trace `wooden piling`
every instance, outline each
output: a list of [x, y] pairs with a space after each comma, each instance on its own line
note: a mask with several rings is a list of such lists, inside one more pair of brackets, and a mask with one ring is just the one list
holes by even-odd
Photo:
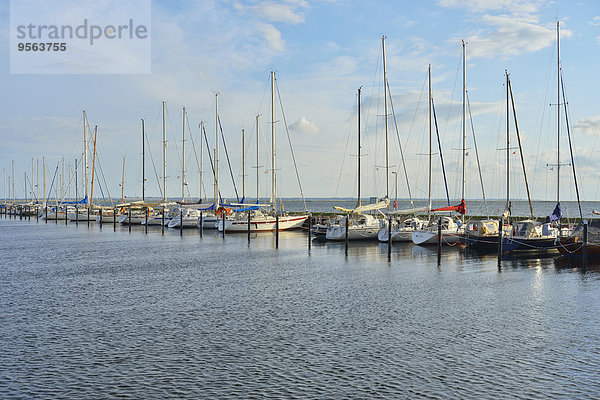
[[348, 250], [349, 238], [348, 234], [349, 226], [349, 216], [350, 215], [346, 214], [345, 223], [345, 253], [346, 257], [348, 254]]
[[392, 261], [391, 260], [392, 242], [392, 218], [390, 215], [388, 218], [388, 262]]
[[588, 250], [588, 221], [584, 219], [583, 226], [583, 266], [584, 268], [588, 266], [588, 255], [589, 257]]
[[441, 224], [442, 218], [438, 217], [438, 241], [437, 258], [437, 262], [439, 266], [441, 264], [442, 244], [442, 222]]
[[276, 233], [276, 249], [278, 249], [279, 245], [279, 214], [280, 213], [276, 212], [276, 225], [275, 229]]

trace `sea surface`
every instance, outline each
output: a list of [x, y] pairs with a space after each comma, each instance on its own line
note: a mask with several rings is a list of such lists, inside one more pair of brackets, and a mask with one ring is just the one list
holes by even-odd
[[0, 398], [94, 399], [99, 398], [165, 399], [170, 398], [213, 399], [229, 398], [304, 399], [370, 398], [571, 399], [600, 398], [600, 266], [581, 267], [580, 262], [557, 257], [508, 258], [499, 263], [494, 255], [477, 255], [456, 247], [444, 248], [438, 265], [436, 249], [395, 243], [389, 262], [386, 243], [351, 243], [346, 255], [343, 243], [313, 243], [310, 250], [305, 232], [281, 232], [277, 250], [273, 233], [253, 235], [249, 243], [245, 234], [220, 236], [212, 231], [168, 230], [118, 227], [68, 223], [0, 218]]

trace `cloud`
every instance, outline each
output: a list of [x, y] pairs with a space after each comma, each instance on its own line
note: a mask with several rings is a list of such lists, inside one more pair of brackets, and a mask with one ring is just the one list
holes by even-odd
[[310, 121], [305, 117], [301, 117], [300, 119], [293, 123], [290, 127], [291, 130], [297, 132], [310, 136], [316, 136], [319, 134], [319, 130], [318, 126], [314, 123]]
[[595, 16], [592, 20], [591, 22], [590, 20], [590, 25], [595, 26], [600, 26], [600, 16]]
[[260, 23], [256, 25], [259, 32], [260, 32], [270, 48], [276, 51], [281, 51], [285, 50], [285, 42], [282, 38], [281, 32], [276, 28], [272, 25], [264, 23]]
[[295, 25], [305, 22], [304, 16], [299, 9], [304, 8], [308, 8], [308, 3], [303, 0], [290, 0], [282, 2], [263, 1], [256, 5], [247, 6], [237, 3], [233, 6], [238, 10], [243, 11], [250, 11], [262, 18], [272, 22], [280, 22], [288, 24]]
[[600, 133], [600, 115], [591, 117], [583, 118], [576, 122], [573, 127], [584, 134], [589, 135], [596, 135]]
[[438, 5], [442, 7], [455, 8], [465, 8], [473, 12], [477, 12], [500, 11], [505, 10], [514, 14], [531, 13], [536, 12], [543, 3], [543, 0], [531, 1], [533, 0], [438, 0]]
[[[555, 24], [549, 24], [543, 25], [539, 24], [538, 18], [534, 16], [519, 18], [509, 15], [485, 15], [481, 17], [481, 21], [494, 28], [491, 31], [474, 35], [468, 38], [470, 52], [469, 53], [470, 57], [494, 58], [500, 54], [507, 56], [514, 56], [537, 51], [549, 46], [553, 44], [556, 38], [555, 28]], [[561, 34], [562, 38], [572, 36], [572, 32], [568, 30], [562, 29]]]

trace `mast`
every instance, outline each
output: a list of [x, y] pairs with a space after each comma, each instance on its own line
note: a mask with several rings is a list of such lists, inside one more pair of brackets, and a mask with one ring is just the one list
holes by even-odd
[[358, 146], [357, 167], [357, 175], [358, 179], [357, 184], [358, 189], [357, 192], [357, 207], [361, 207], [361, 191], [360, 193], [361, 185], [361, 175], [360, 177], [361, 165], [360, 161], [361, 155], [361, 114], [361, 95], [362, 87], [359, 87], [358, 90], [358, 143], [357, 148]]
[[126, 156], [123, 157], [122, 172], [122, 185], [121, 183], [122, 191], [122, 203], [125, 203], [124, 198], [124, 182], [125, 168], [125, 164]]
[[166, 123], [165, 114], [166, 102], [162, 100], [162, 110], [163, 132], [163, 202], [166, 203], [167, 201], [167, 194], [166, 189], [167, 191], [166, 168], [166, 149], [167, 145], [166, 136]]
[[202, 121], [200, 124], [201, 131], [200, 142], [201, 147], [200, 156], [200, 202], [202, 201], [203, 195], [202, 197], [203, 187], [203, 151], [204, 143], [203, 145], [202, 135], [204, 131], [204, 124]]
[[184, 106], [183, 108], [183, 118], [182, 149], [182, 202], [184, 202], [185, 198], [185, 132], [186, 114], [186, 110]]
[[30, 182], [31, 184], [31, 200], [33, 204], [33, 202], [35, 195], [34, 185], [35, 177], [34, 158], [32, 158], [32, 170]]
[[[77, 159], [75, 159], [75, 200], [77, 203], [78, 199], [78, 189], [77, 178], [78, 180], [77, 173]], [[39, 182], [39, 179], [38, 180]]]
[[507, 70], [505, 70], [506, 82], [506, 210], [509, 210], [509, 218], [510, 216], [510, 155], [510, 146], [509, 123], [510, 116], [509, 107], [509, 76]]
[[259, 203], [259, 167], [260, 169], [259, 162], [259, 115], [257, 115], [256, 118], [256, 131], [257, 135], [256, 144], [256, 199], [258, 205]]
[[24, 192], [25, 197], [24, 199], [26, 204], [27, 200], [27, 176], [25, 171], [24, 174]]
[[242, 199], [245, 200], [245, 150], [245, 131], [246, 130], [242, 129]]
[[142, 133], [142, 201], [145, 202], [145, 123], [144, 119], [141, 119]]
[[561, 117], [560, 110], [560, 94], [561, 84], [560, 86], [561, 78], [560, 49], [560, 40], [559, 25], [559, 21], [557, 21], [557, 203], [560, 203], [560, 165], [561, 167], [560, 158], [560, 115]]
[[275, 161], [275, 105], [274, 107], [275, 99], [275, 72], [271, 70], [271, 91], [272, 97], [271, 108], [272, 130], [271, 128], [272, 144], [272, 172], [272, 192], [271, 192], [273, 208], [277, 213], [276, 187]]
[[[89, 170], [88, 163], [88, 128], [86, 111], [83, 109], [84, 129], [84, 152], [83, 156], [84, 162], [84, 184], [85, 198], [89, 197], [88, 196], [88, 168]], [[86, 208], [89, 207], [89, 199], [86, 204]], [[44, 177], [45, 179], [45, 174]]]
[[[38, 204], [40, 200], [39, 195], [39, 159], [36, 159], [36, 197]], [[77, 179], [75, 179], [76, 186], [77, 188]]]
[[388, 120], [388, 105], [387, 82], [386, 57], [385, 54], [385, 42], [386, 36], [382, 36], [382, 47], [383, 61], [384, 83], [384, 99], [385, 121], [385, 140], [386, 156], [385, 154], [386, 162], [385, 166], [386, 170], [386, 198], [389, 199], [389, 143]]
[[13, 159], [12, 161], [12, 191], [13, 199], [13, 203], [14, 205], [16, 201], [15, 192], [15, 173], [14, 168], [15, 170], [15, 163]]
[[214, 159], [215, 157], [214, 166], [214, 197], [215, 207], [218, 207], [219, 203], [219, 164], [218, 160], [219, 148], [219, 125], [218, 102], [218, 98], [219, 94], [218, 91], [215, 95], [215, 135], [216, 133], [215, 140], [216, 138], [214, 153]]
[[46, 168], [45, 161], [45, 157], [43, 157], [43, 185], [44, 203], [45, 206], [46, 202], [46, 172], [45, 174]]
[[[465, 109], [466, 103], [466, 46], [464, 40], [462, 40], [463, 56], [463, 82], [462, 105], [462, 179], [461, 200], [464, 201], [465, 197], [465, 175], [466, 153], [466, 111]], [[462, 213], [462, 221], [464, 224], [465, 217]]]
[[93, 194], [94, 184], [95, 164], [96, 148], [97, 130], [97, 126], [96, 124], [94, 131], [94, 139], [93, 154], [92, 169], [91, 184], [91, 188], [89, 206], [92, 207], [93, 203]]
[[428, 213], [431, 214], [432, 202], [432, 198], [431, 194], [432, 188], [432, 101], [433, 103], [432, 95], [431, 72], [431, 66], [429, 63], [428, 70], [428, 75], [429, 97], [429, 151], [428, 182]]

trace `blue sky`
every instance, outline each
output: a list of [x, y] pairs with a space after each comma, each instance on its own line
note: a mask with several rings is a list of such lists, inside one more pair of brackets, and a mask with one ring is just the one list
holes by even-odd
[[[556, 163], [556, 104], [556, 20], [561, 21], [561, 55], [578, 176], [584, 200], [596, 200], [600, 181], [598, 159], [600, 126], [598, 66], [600, 62], [600, 5], [596, 2], [499, 0], [369, 1], [322, 0], [250, 1], [152, 2], [152, 73], [143, 75], [21, 75], [9, 73], [9, 1], [0, 2], [0, 50], [3, 68], [0, 74], [0, 167], [10, 173], [11, 161], [15, 159], [17, 195], [23, 192], [23, 171], [31, 172], [31, 161], [44, 157], [52, 173], [63, 156], [70, 165], [82, 154], [82, 109], [87, 110], [90, 124], [99, 126], [98, 153], [111, 197], [119, 197], [123, 156], [126, 157], [125, 193], [130, 196], [141, 196], [141, 157], [140, 118], [146, 118], [147, 136], [159, 176], [161, 168], [161, 100], [168, 101], [168, 195], [176, 198], [180, 194], [181, 108], [187, 107], [192, 135], [199, 150], [198, 124], [204, 120], [211, 148], [215, 140], [215, 93], [219, 93], [220, 116], [235, 178], [241, 193], [241, 129], [247, 130], [247, 196], [255, 197], [255, 116], [261, 113], [261, 197], [269, 194], [270, 94], [268, 86], [269, 71], [275, 70], [304, 193], [308, 197], [354, 197], [356, 193], [356, 90], [363, 86], [362, 195], [369, 196], [385, 195], [383, 112], [381, 68], [381, 35], [386, 35], [387, 69], [400, 140], [403, 147], [413, 197], [427, 197], [427, 115], [426, 70], [431, 63], [433, 90], [451, 199], [460, 199], [461, 77], [461, 39], [467, 43], [467, 87], [487, 197], [505, 198], [505, 163], [504, 159], [505, 123], [504, 70], [510, 73], [532, 195], [536, 199], [556, 199], [556, 170], [546, 164]], [[276, 115], [278, 193], [287, 198], [300, 196], [282, 118], [280, 112]], [[482, 198], [471, 132], [468, 128], [466, 198]], [[390, 119], [390, 163], [398, 174], [398, 197], [407, 197], [394, 122]], [[517, 150], [511, 158], [511, 190], [513, 198], [526, 198]], [[189, 192], [196, 198], [199, 193], [199, 172], [189, 141], [186, 154]], [[561, 169], [561, 199], [575, 198], [569, 166]], [[220, 163], [223, 195], [230, 198], [235, 194], [224, 157]], [[159, 186], [148, 155], [147, 174], [147, 195], [159, 196]], [[434, 198], [445, 197], [437, 153], [434, 166]], [[204, 187], [212, 194], [210, 168], [205, 154]], [[561, 162], [569, 162], [567, 135], [561, 138]], [[512, 143], [517, 143], [511, 120]]]

